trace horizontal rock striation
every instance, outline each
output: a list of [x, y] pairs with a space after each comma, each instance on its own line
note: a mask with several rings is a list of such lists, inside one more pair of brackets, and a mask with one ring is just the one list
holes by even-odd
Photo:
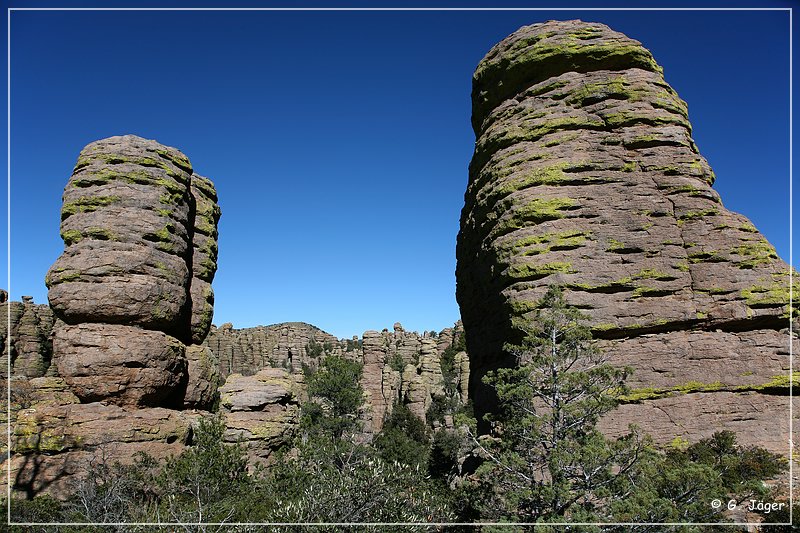
[[274, 450], [291, 443], [300, 422], [300, 384], [283, 368], [264, 368], [249, 377], [236, 374], [229, 375], [227, 381], [221, 388], [221, 408], [227, 428], [225, 439], [230, 442], [245, 442], [250, 456], [256, 460], [267, 461]]
[[214, 309], [211, 285], [216, 269], [219, 210], [213, 182], [194, 173], [189, 160], [178, 150], [132, 135], [102, 139], [83, 148], [65, 189], [61, 214], [61, 235], [66, 248], [46, 275], [51, 314], [27, 303], [8, 302], [15, 316], [10, 333], [9, 353], [15, 368], [10, 390], [11, 429], [10, 467], [15, 489], [31, 495], [44, 490], [61, 497], [67, 495], [75, 476], [85, 475], [87, 462], [130, 462], [139, 450], [157, 457], [178, 454], [190, 440], [192, 421], [217, 402], [220, 381], [213, 353], [202, 344], [210, 328]]
[[[212, 282], [216, 268], [218, 207], [216, 193], [211, 181], [194, 173], [190, 161], [178, 150], [133, 135], [103, 139], [83, 148], [64, 192], [61, 214], [61, 235], [66, 248], [47, 274], [48, 298], [57, 320], [54, 333], [54, 357], [59, 373], [83, 402], [103, 401], [131, 407], [181, 406], [190, 379], [185, 345], [201, 344], [210, 327], [213, 313]], [[197, 407], [211, 404], [197, 394], [197, 383], [192, 385], [195, 397], [186, 404]]]
[[215, 355], [218, 361], [220, 374], [225, 377], [231, 374], [253, 375], [263, 368], [284, 368], [293, 373], [302, 372], [303, 364], [315, 367], [317, 358], [324, 353], [342, 354], [340, 342], [337, 338], [309, 324], [298, 322], [292, 322], [273, 325], [240, 329], [236, 329], [229, 323], [218, 327], [212, 327], [205, 343]]
[[32, 298], [24, 296], [22, 302], [7, 301], [7, 293], [3, 290], [0, 294], [0, 342], [2, 349], [0, 356], [0, 377], [6, 380], [9, 357], [13, 375], [34, 378], [44, 376], [50, 368], [52, 357], [52, 332], [54, 320], [52, 312], [47, 305], [33, 303]]
[[[263, 369], [284, 370], [294, 384], [293, 393], [299, 402], [306, 399], [305, 372], [314, 371], [324, 357], [337, 356], [352, 359], [363, 363], [362, 385], [366, 395], [366, 406], [362, 418], [363, 432], [360, 438], [368, 439], [381, 430], [385, 417], [389, 415], [395, 403], [404, 403], [420, 418], [424, 420], [431, 406], [449, 394], [457, 404], [467, 403], [466, 392], [469, 373], [469, 362], [465, 353], [454, 351], [447, 377], [443, 376], [442, 361], [445, 353], [463, 333], [460, 323], [437, 334], [408, 332], [397, 322], [392, 331], [366, 331], [361, 338], [341, 340], [311, 325], [302, 323], [285, 323], [277, 325], [235, 329], [228, 323], [218, 328], [213, 327], [205, 343], [219, 362], [219, 374], [228, 377], [223, 392], [223, 407], [228, 388], [250, 376], [258, 375]], [[260, 416], [267, 419], [273, 415], [259, 415], [257, 410], [246, 416], [255, 421]], [[283, 428], [289, 434], [294, 431], [290, 424], [283, 426], [272, 424]], [[266, 442], [281, 441], [277, 436], [271, 436]], [[247, 435], [248, 441], [255, 440]]]
[[[478, 416], [492, 407], [492, 394], [480, 380], [491, 369], [516, 364], [502, 351], [503, 343], [519, 341], [518, 321], [527, 319], [549, 284], [563, 286], [567, 300], [589, 315], [593, 331], [614, 363], [634, 366], [631, 401], [648, 405], [621, 410], [620, 423], [635, 422], [666, 439], [679, 435], [697, 439], [729, 425], [724, 419], [701, 430], [686, 422], [695, 415], [674, 398], [687, 393], [695, 402], [707, 401], [707, 416], [714, 412], [712, 392], [756, 391], [746, 401], [762, 405], [771, 416], [784, 416], [777, 403], [761, 392], [788, 392], [789, 268], [747, 218], [727, 210], [712, 187], [715, 176], [692, 139], [687, 106], [664, 80], [661, 67], [641, 44], [601, 24], [553, 21], [522, 28], [494, 47], [479, 64], [473, 77], [473, 125], [476, 137], [457, 246], [457, 292], [472, 366], [470, 389]], [[769, 440], [786, 442], [788, 436], [775, 425]], [[659, 423], [650, 413], [657, 407], [667, 414]]]

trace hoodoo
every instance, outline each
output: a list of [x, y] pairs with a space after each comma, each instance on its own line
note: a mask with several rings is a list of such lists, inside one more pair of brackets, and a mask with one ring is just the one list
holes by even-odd
[[726, 210], [712, 186], [715, 176], [692, 139], [686, 104], [665, 81], [661, 68], [643, 45], [601, 24], [576, 21], [551, 21], [522, 28], [495, 46], [479, 64], [473, 76], [473, 125], [476, 137], [457, 246], [457, 292], [471, 365], [470, 390], [479, 417], [492, 407], [492, 395], [481, 379], [491, 369], [516, 364], [503, 351], [504, 342], [519, 342], [518, 322], [528, 318], [549, 284], [561, 285], [569, 303], [582, 309], [612, 363], [633, 367], [632, 392], [603, 426], [610, 433], [623, 432], [633, 421], [662, 441], [682, 436], [697, 440], [721, 429], [735, 430], [743, 441], [786, 453], [788, 449], [789, 321], [789, 268], [746, 217]]

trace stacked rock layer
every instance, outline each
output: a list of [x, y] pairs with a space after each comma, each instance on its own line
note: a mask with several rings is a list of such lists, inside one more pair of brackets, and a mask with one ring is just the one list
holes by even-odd
[[[185, 408], [209, 409], [218, 395], [217, 363], [207, 348], [201, 345], [211, 325], [213, 298], [210, 285], [216, 269], [216, 227], [220, 214], [212, 182], [194, 174], [190, 162], [179, 150], [131, 135], [100, 140], [85, 147], [64, 190], [60, 232], [66, 248], [46, 276], [54, 322], [46, 314], [23, 304], [23, 318], [34, 310], [43, 331], [38, 337], [50, 338], [43, 330], [52, 328], [52, 364], [47, 356], [39, 358], [10, 354], [15, 361], [11, 395], [12, 428], [11, 470], [15, 488], [31, 495], [44, 490], [61, 497], [71, 491], [70, 478], [86, 473], [87, 463], [102, 460], [128, 462], [141, 450], [157, 457], [177, 454], [190, 441], [193, 419], [202, 414]], [[19, 352], [25, 322], [20, 319], [14, 347]], [[51, 348], [41, 340], [41, 354]]]
[[[457, 293], [471, 361], [470, 392], [478, 415], [492, 408], [493, 396], [480, 379], [491, 369], [516, 364], [503, 352], [503, 343], [521, 340], [517, 322], [528, 319], [549, 284], [562, 285], [569, 303], [583, 309], [613, 363], [635, 367], [628, 401], [647, 405], [626, 405], [603, 423], [609, 433], [622, 432], [634, 421], [663, 441], [681, 435], [695, 440], [725, 427], [746, 432], [749, 438], [778, 451], [788, 450], [788, 399], [762, 393], [789, 393], [789, 268], [746, 217], [726, 210], [712, 187], [715, 176], [692, 139], [686, 104], [664, 80], [661, 67], [641, 44], [600, 24], [566, 21], [525, 26], [494, 47], [476, 68], [473, 81], [473, 124], [476, 140], [457, 244]], [[741, 402], [748, 404], [749, 417], [742, 417]]]
[[[390, 414], [395, 403], [404, 403], [423, 421], [430, 406], [445, 394], [441, 363], [442, 355], [463, 333], [460, 322], [438, 333], [426, 332], [422, 334], [405, 330], [400, 323], [395, 323], [392, 331], [366, 331], [361, 338], [341, 340], [309, 324], [295, 322], [241, 329], [235, 329], [229, 324], [213, 327], [205, 343], [219, 363], [219, 375], [227, 377], [226, 387], [232, 386], [231, 391], [223, 390], [223, 397], [232, 394], [241, 386], [251, 388], [256, 381], [241, 379], [258, 374], [264, 368], [284, 369], [293, 385], [291, 396], [300, 402], [305, 399], [305, 370], [315, 370], [326, 356], [339, 356], [363, 363], [363, 375], [361, 384], [366, 394], [366, 408], [363, 414], [363, 438], [368, 439], [381, 430], [385, 417]], [[460, 403], [466, 403], [469, 362], [465, 353], [456, 353], [453, 363], [455, 375], [452, 379]]]
[[10, 359], [12, 374], [34, 378], [44, 376], [49, 369], [52, 357], [52, 345], [51, 334], [53, 326], [53, 315], [48, 305], [33, 304], [32, 298], [24, 296], [22, 302], [7, 302], [7, 291], [0, 290], [0, 322], [0, 344], [2, 348], [0, 355], [0, 378], [6, 379]]
[[82, 402], [104, 401], [122, 406], [148, 407], [181, 405], [188, 382], [186, 344], [200, 344], [210, 328], [213, 300], [210, 284], [216, 269], [216, 225], [220, 214], [212, 182], [194, 174], [189, 160], [177, 150], [131, 135], [92, 142], [81, 153], [63, 195], [61, 234], [66, 249], [47, 274], [50, 304], [57, 319], [52, 347], [58, 371]]

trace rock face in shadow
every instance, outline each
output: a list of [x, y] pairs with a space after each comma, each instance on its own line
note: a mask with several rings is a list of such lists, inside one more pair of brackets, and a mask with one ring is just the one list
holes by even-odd
[[[716, 178], [692, 139], [687, 106], [664, 80], [661, 67], [641, 44], [601, 24], [551, 21], [522, 28], [495, 46], [478, 65], [473, 78], [473, 125], [476, 137], [457, 246], [457, 293], [471, 361], [470, 391], [479, 417], [493, 406], [493, 396], [480, 379], [490, 370], [515, 364], [502, 350], [503, 343], [519, 341], [518, 321], [527, 319], [549, 284], [562, 285], [567, 301], [583, 310], [613, 363], [633, 366], [631, 404], [604, 422], [609, 431], [621, 431], [634, 422], [666, 441], [678, 435], [696, 440], [726, 427], [742, 430], [725, 416], [695, 428], [698, 408], [707, 422], [726, 408], [717, 401], [743, 400], [758, 406], [762, 419], [788, 420], [787, 405], [763, 393], [788, 394], [789, 268], [747, 218], [727, 210], [711, 186]], [[788, 442], [787, 428], [775, 423], [766, 437], [754, 430], [741, 435], [744, 443]], [[687, 411], [686, 402], [703, 406]], [[773, 449], [785, 453], [785, 444]]]
[[59, 374], [83, 402], [104, 401], [122, 406], [180, 406], [190, 378], [185, 354], [186, 344], [200, 344], [209, 330], [213, 313], [213, 295], [210, 284], [216, 271], [218, 206], [212, 181], [195, 174], [187, 157], [177, 150], [133, 135], [99, 140], [83, 149], [64, 192], [60, 232], [66, 248], [47, 274], [48, 296], [57, 321], [54, 330], [54, 358]]

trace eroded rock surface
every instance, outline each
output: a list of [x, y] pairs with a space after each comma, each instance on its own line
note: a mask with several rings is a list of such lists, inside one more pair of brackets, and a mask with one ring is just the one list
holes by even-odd
[[[238, 401], [240, 383], [252, 385], [246, 378], [260, 375], [264, 368], [283, 372], [291, 382], [295, 401], [301, 402], [307, 399], [304, 372], [315, 371], [324, 357], [335, 356], [344, 357], [363, 363], [362, 386], [365, 392], [365, 408], [362, 414], [363, 431], [359, 438], [368, 440], [381, 430], [385, 417], [390, 414], [395, 403], [407, 404], [419, 418], [425, 420], [427, 412], [437, 399], [443, 399], [447, 380], [458, 403], [466, 403], [466, 391], [469, 372], [469, 361], [463, 352], [453, 354], [451, 365], [453, 369], [445, 381], [441, 368], [443, 355], [463, 333], [460, 322], [452, 328], [447, 328], [438, 334], [410, 332], [397, 323], [389, 330], [365, 332], [361, 338], [341, 340], [311, 325], [300, 323], [288, 323], [235, 330], [229, 323], [212, 330], [205, 343], [220, 362], [220, 375], [228, 377], [223, 390], [223, 401], [234, 405]], [[272, 423], [270, 414], [260, 414], [257, 408], [246, 415], [249, 424], [255, 424], [261, 416], [267, 424], [291, 434], [295, 431], [289, 422], [283, 425]], [[265, 441], [281, 442], [282, 437], [273, 436]], [[247, 435], [247, 441], [256, 440]], [[229, 430], [237, 426], [229, 424]]]
[[201, 344], [210, 327], [214, 304], [210, 285], [216, 269], [217, 224], [220, 214], [212, 181], [195, 174], [187, 157], [177, 150], [133, 135], [95, 141], [83, 149], [63, 194], [61, 233], [66, 249], [47, 274], [48, 297], [56, 318], [54, 356], [59, 373], [83, 402], [102, 401], [139, 407], [180, 405], [189, 380], [185, 344]]
[[[3, 290], [0, 299], [0, 343], [2, 351], [0, 355], [0, 375], [4, 380], [7, 376], [8, 360], [10, 356], [13, 375], [34, 378], [44, 376], [50, 367], [52, 356], [52, 341], [51, 337], [54, 318], [49, 306], [41, 304], [35, 304], [30, 298], [25, 297], [23, 302], [13, 302], [7, 301], [7, 292]], [[8, 331], [9, 322], [6, 317], [10, 318], [10, 336]]]
[[221, 388], [221, 408], [227, 428], [225, 439], [231, 442], [245, 441], [251, 457], [267, 460], [274, 450], [283, 445], [289, 444], [297, 429], [299, 423], [301, 394], [297, 382], [286, 370], [279, 368], [265, 368], [250, 376], [235, 374], [228, 376], [226, 383]]
[[15, 488], [31, 495], [44, 490], [61, 497], [68, 495], [73, 477], [84, 474], [90, 463], [130, 462], [139, 450], [158, 458], [180, 453], [191, 437], [191, 427], [196, 417], [211, 414], [195, 409], [210, 409], [218, 397], [219, 375], [213, 353], [201, 344], [210, 328], [213, 312], [212, 282], [216, 268], [219, 209], [212, 181], [195, 174], [188, 159], [179, 150], [130, 135], [105, 139], [89, 144], [82, 152], [64, 191], [60, 232], [66, 248], [47, 274], [51, 315], [28, 301], [6, 303], [18, 317], [12, 323], [10, 356], [14, 365], [11, 395], [11, 468]]
[[[457, 245], [457, 292], [471, 360], [470, 391], [479, 416], [492, 406], [492, 396], [480, 379], [491, 369], [515, 364], [503, 353], [502, 344], [520, 340], [515, 321], [527, 319], [549, 284], [564, 286], [566, 299], [589, 315], [595, 336], [602, 340], [613, 363], [634, 366], [631, 401], [645, 404], [621, 408], [618, 419], [636, 423], [665, 440], [680, 436], [696, 439], [706, 433], [692, 433], [700, 419], [716, 430], [744, 428], [729, 416], [714, 417], [714, 399], [757, 404], [761, 418], [786, 418], [786, 404], [759, 392], [788, 391], [789, 294], [787, 265], [746, 217], [726, 210], [712, 186], [715, 176], [692, 139], [687, 106], [664, 80], [661, 67], [641, 44], [601, 24], [553, 21], [521, 28], [493, 48], [476, 68], [473, 83], [473, 124], [476, 140]], [[753, 426], [741, 434], [745, 444], [788, 442], [785, 430], [776, 423], [763, 434]], [[686, 402], [695, 402], [703, 408], [686, 409]], [[785, 444], [773, 449], [785, 453]], [[655, 408], [665, 416], [652, 416]]]

